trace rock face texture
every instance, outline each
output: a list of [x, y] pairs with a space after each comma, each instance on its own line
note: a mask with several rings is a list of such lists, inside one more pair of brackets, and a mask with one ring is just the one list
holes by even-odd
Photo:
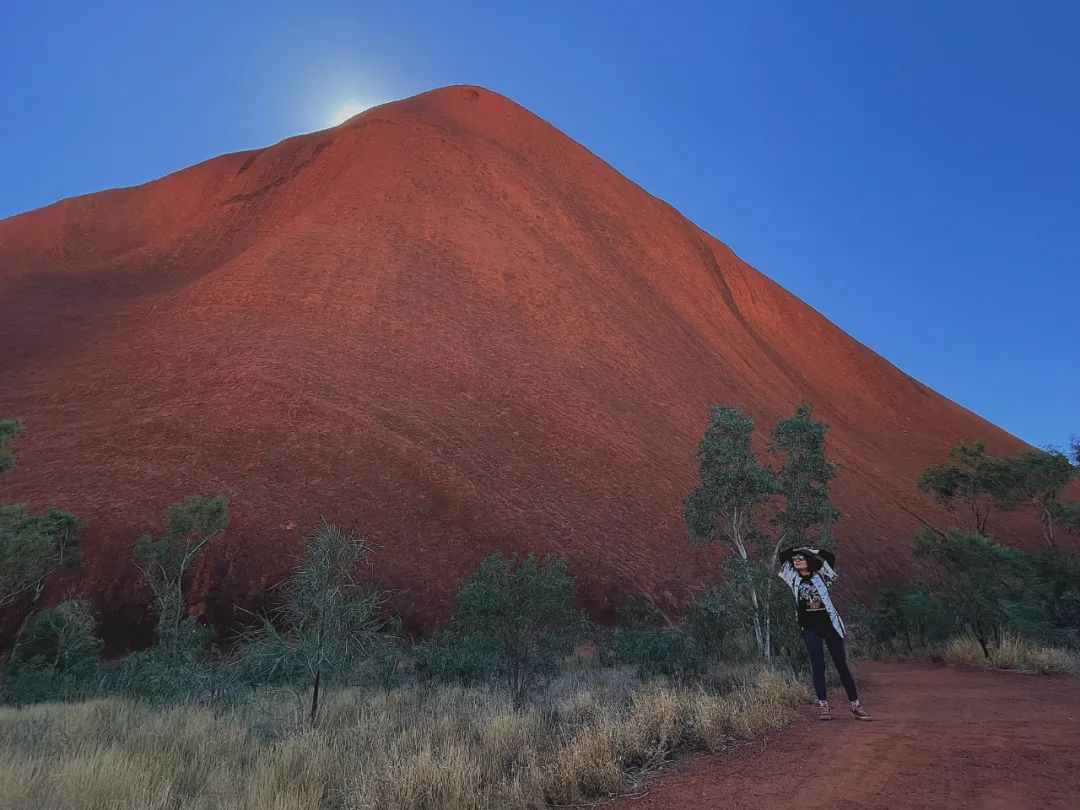
[[[842, 466], [834, 488], [846, 590], [857, 595], [906, 572], [918, 519], [948, 522], [913, 486], [918, 472], [959, 440], [985, 439], [994, 451], [1018, 450], [1025, 444], [913, 380], [747, 264], [719, 242], [557, 130], [507, 99], [482, 88], [450, 87], [370, 110], [333, 129], [292, 138], [266, 149], [223, 156], [141, 186], [75, 198], [0, 222], [0, 416], [22, 416], [28, 431], [17, 443], [18, 467], [1, 483], [3, 499], [63, 507], [86, 519], [85, 568], [77, 585], [100, 606], [114, 634], [134, 626], [148, 602], [130, 554], [137, 535], [162, 524], [166, 504], [196, 493], [231, 497], [231, 527], [199, 563], [194, 590], [197, 610], [225, 625], [235, 603], [253, 605], [302, 549], [304, 534], [322, 517], [365, 531], [378, 546], [372, 576], [392, 589], [406, 618], [424, 628], [448, 616], [458, 580], [494, 549], [566, 554], [588, 606], [603, 614], [628, 592], [645, 592], [666, 610], [713, 573], [717, 552], [691, 549], [681, 517], [682, 501], [695, 483], [697, 446], [713, 403], [738, 404], [758, 421], [762, 450], [773, 424], [805, 397], [830, 426], [829, 454]], [[1015, 542], [1027, 534], [1021, 520], [1000, 520], [997, 534]]]

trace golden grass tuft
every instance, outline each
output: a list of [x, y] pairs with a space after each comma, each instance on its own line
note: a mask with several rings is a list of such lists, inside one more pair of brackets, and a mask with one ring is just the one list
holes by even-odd
[[1069, 650], [1035, 644], [1012, 634], [1004, 634], [998, 644], [991, 645], [989, 660], [984, 654], [977, 640], [973, 636], [963, 635], [951, 639], [943, 649], [942, 656], [945, 662], [957, 666], [976, 668], [991, 668], [1035, 672], [1048, 675], [1075, 673], [1080, 674], [1080, 656]]

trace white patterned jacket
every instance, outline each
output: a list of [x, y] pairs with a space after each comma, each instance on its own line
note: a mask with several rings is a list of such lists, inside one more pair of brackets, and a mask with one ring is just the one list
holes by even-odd
[[[821, 569], [811, 575], [810, 580], [818, 590], [833, 627], [842, 639], [845, 635], [845, 630], [843, 622], [834, 606], [829, 594], [829, 587], [839, 576], [827, 560], [823, 559]], [[785, 561], [777, 574], [791, 589], [797, 600], [798, 596], [798, 585], [803, 576], [794, 567], [790, 561]], [[806, 550], [816, 555], [820, 553], [817, 549], [807, 548]]]

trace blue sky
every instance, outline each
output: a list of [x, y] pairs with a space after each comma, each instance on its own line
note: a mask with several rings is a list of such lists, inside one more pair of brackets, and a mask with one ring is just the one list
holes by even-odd
[[326, 127], [342, 105], [379, 103], [447, 84], [476, 83], [504, 93], [545, 118], [712, 233], [753, 264], [911, 375], [1036, 445], [1061, 444], [1080, 429], [1080, 52], [1080, 4], [1061, 2], [842, 2], [644, 3], [638, 2], [512, 3], [38, 2], [2, 0], [0, 18], [0, 218], [101, 188], [138, 184], [220, 153], [265, 145], [296, 133]]

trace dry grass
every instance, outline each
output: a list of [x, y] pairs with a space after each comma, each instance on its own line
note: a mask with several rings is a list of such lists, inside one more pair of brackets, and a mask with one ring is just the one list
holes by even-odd
[[1004, 635], [999, 644], [990, 647], [990, 659], [986, 658], [977, 640], [971, 636], [960, 636], [953, 639], [945, 646], [941, 656], [948, 664], [978, 668], [991, 668], [1037, 672], [1041, 674], [1080, 674], [1080, 657], [1074, 652], [1059, 648], [1040, 646], [1024, 640], [1014, 635]]
[[724, 695], [687, 687], [653, 684], [636, 689], [626, 675], [608, 669], [573, 673], [557, 681], [535, 708], [515, 712], [506, 693], [486, 688], [418, 687], [373, 693], [344, 690], [329, 694], [320, 727], [307, 729], [293, 699], [267, 693], [225, 710], [190, 704], [163, 709], [116, 698], [0, 709], [0, 808], [65, 810], [77, 808], [249, 808], [253, 810], [299, 810], [303, 808], [454, 808], [531, 808], [581, 802], [623, 791], [679, 753], [700, 750], [715, 751], [787, 723], [808, 697], [805, 688], [764, 669], [742, 675], [742, 685]]

